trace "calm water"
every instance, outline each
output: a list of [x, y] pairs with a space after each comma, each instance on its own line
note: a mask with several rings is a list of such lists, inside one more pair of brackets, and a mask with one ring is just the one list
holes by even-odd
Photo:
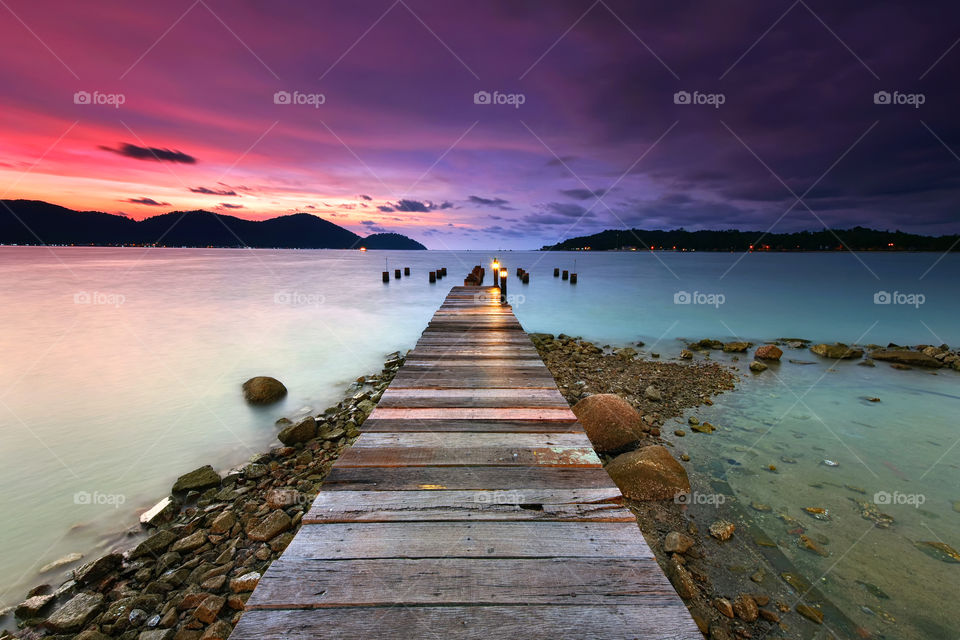
[[[89, 553], [135, 522], [134, 510], [162, 498], [177, 475], [207, 462], [226, 469], [274, 442], [276, 417], [325, 407], [339, 397], [353, 378], [379, 369], [387, 352], [409, 349], [448, 290], [475, 264], [489, 262], [490, 252], [378, 252], [0, 247], [0, 512], [4, 517], [0, 536], [0, 602], [18, 602], [41, 565], [72, 551]], [[666, 357], [677, 355], [680, 337], [760, 340], [784, 336], [866, 343], [960, 343], [956, 286], [960, 272], [960, 257], [925, 254], [861, 254], [866, 266], [849, 254], [751, 254], [740, 262], [737, 254], [551, 253], [502, 253], [517, 314], [528, 331], [564, 332], [614, 344], [643, 340]], [[838, 516], [824, 526], [833, 558], [797, 556], [797, 563], [812, 574], [830, 567], [870, 524], [850, 508], [849, 489], [808, 487], [819, 479], [876, 490], [928, 493], [923, 509], [887, 508], [899, 521], [895, 529], [869, 533], [842, 561], [870, 567], [868, 580], [897, 598], [885, 608], [908, 619], [911, 604], [895, 585], [908, 566], [927, 571], [935, 588], [957, 591], [957, 569], [916, 552], [911, 540], [939, 539], [960, 548], [960, 514], [950, 508], [958, 482], [955, 419], [960, 405], [957, 375], [844, 366], [829, 374], [824, 365], [785, 365], [779, 373], [744, 382], [744, 393], [728, 394], [714, 408], [717, 423], [731, 425], [711, 441], [730, 448], [721, 457], [742, 459], [740, 469], [756, 470], [784, 455], [799, 462], [779, 465], [780, 474], [737, 472], [728, 479], [742, 496], [796, 512], [802, 505], [827, 507]], [[240, 383], [263, 373], [281, 379], [291, 392], [283, 403], [253, 410], [242, 401]], [[413, 276], [384, 286], [379, 279], [386, 257], [390, 268], [411, 266]], [[552, 277], [553, 267], [573, 270], [575, 261], [581, 282], [575, 287]], [[426, 271], [446, 265], [450, 278], [429, 286]], [[518, 265], [531, 271], [531, 285], [519, 285], [512, 274]], [[873, 304], [878, 291], [912, 304]], [[832, 469], [817, 464], [824, 457], [841, 463]], [[882, 397], [879, 405], [860, 401], [863, 395]], [[936, 454], [944, 458], [926, 474]]]

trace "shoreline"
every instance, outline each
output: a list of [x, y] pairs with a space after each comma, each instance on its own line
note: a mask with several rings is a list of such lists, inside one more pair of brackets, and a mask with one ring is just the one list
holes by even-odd
[[[222, 475], [207, 465], [180, 476], [167, 497], [137, 516], [145, 533], [132, 547], [129, 538], [111, 545], [106, 555], [79, 558], [72, 555], [54, 561], [46, 577], [51, 582], [30, 589], [21, 603], [0, 610], [0, 638], [69, 638], [100, 640], [107, 638], [155, 640], [226, 640], [260, 576], [289, 544], [334, 461], [360, 434], [359, 429], [404, 361], [403, 354], [389, 354], [380, 373], [358, 377], [338, 404], [294, 421], [280, 417], [275, 424], [281, 441]], [[7, 630], [14, 621], [20, 629]]]
[[[131, 549], [129, 528], [126, 541], [115, 543], [107, 555], [72, 560], [46, 577], [65, 576], [66, 583], [32, 588], [23, 603], [0, 611], [0, 625], [7, 626], [16, 619], [27, 624], [14, 634], [0, 630], [0, 638], [42, 638], [42, 628], [66, 638], [92, 625], [98, 632], [75, 636], [84, 640], [101, 640], [108, 637], [137, 639], [146, 632], [145, 640], [211, 640], [229, 635], [260, 575], [289, 543], [334, 460], [360, 434], [360, 427], [405, 358], [394, 352], [378, 374], [358, 378], [338, 404], [296, 423], [281, 417], [276, 424], [294, 441], [276, 445], [220, 477], [209, 465], [180, 477], [182, 488], [140, 517], [148, 536]], [[751, 342], [687, 341], [677, 356], [662, 359], [657, 351], [642, 353], [631, 347], [614, 348], [563, 335], [529, 334], [570, 406], [595, 393], [613, 393], [625, 398], [646, 417], [647, 432], [637, 446], [660, 444], [675, 452], [686, 465], [694, 492], [729, 495], [730, 504], [705, 509], [673, 500], [650, 502], [626, 501], [638, 519], [640, 531], [705, 635], [722, 639], [746, 632], [762, 637], [783, 622], [781, 637], [804, 638], [821, 628], [814, 618], [826, 612], [832, 628], [859, 631], [842, 612], [817, 593], [822, 607], [801, 613], [789, 604], [798, 594], [776, 576], [793, 575], [801, 586], [803, 578], [736, 501], [732, 489], [709, 474], [710, 461], [692, 460], [668, 434], [689, 409], [713, 404], [713, 396], [737, 390], [741, 376], [767, 375], [761, 369], [752, 373], [709, 357], [717, 349], [735, 361], [756, 348]], [[889, 362], [896, 369], [912, 368], [899, 360], [939, 361], [942, 368], [960, 371], [960, 355], [943, 348], [921, 345]], [[717, 518], [739, 524], [738, 534], [720, 543], [706, 532]], [[664, 544], [668, 533], [688, 535], [693, 545], [683, 553], [667, 553]], [[813, 345], [805, 339], [783, 338], [772, 342], [784, 347], [786, 356], [809, 351]], [[757, 615], [727, 617], [727, 605], [747, 599], [757, 603]], [[83, 595], [89, 596], [85, 606], [64, 622], [60, 610]], [[895, 345], [867, 345], [866, 350], [904, 350]], [[844, 345], [825, 345], [835, 354], [857, 349]], [[736, 574], [730, 566], [768, 566]], [[308, 420], [315, 424], [298, 435], [296, 427]], [[858, 365], [875, 366], [882, 363], [865, 361], [861, 352]], [[649, 388], [668, 391], [656, 396]], [[606, 464], [615, 456], [600, 455]]]

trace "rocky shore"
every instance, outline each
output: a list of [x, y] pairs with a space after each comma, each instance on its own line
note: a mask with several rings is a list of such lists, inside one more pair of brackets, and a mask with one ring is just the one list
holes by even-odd
[[[0, 638], [103, 640], [111, 637], [126, 640], [226, 640], [262, 574], [289, 544], [334, 461], [359, 434], [359, 429], [404, 361], [400, 353], [390, 355], [380, 373], [356, 379], [348, 397], [321, 413], [293, 421], [283, 418], [277, 421], [279, 444], [222, 475], [208, 465], [181, 476], [172, 487], [170, 495], [140, 517], [141, 525], [150, 535], [131, 548], [120, 548], [71, 570], [68, 580], [58, 585], [41, 584], [29, 592], [21, 604], [0, 612], [0, 623], [13, 616], [19, 630], [0, 632]], [[75, 554], [53, 563], [62, 569], [81, 560]]]
[[[693, 352], [719, 349], [729, 354], [745, 353], [755, 345], [704, 340], [688, 344], [672, 361], [662, 361], [659, 353], [647, 351], [642, 358], [637, 349], [602, 347], [577, 338], [536, 334], [534, 342], [626, 500], [663, 569], [706, 637], [713, 639], [784, 637], [805, 639], [823, 631], [824, 610], [799, 598], [784, 574], [800, 589], [809, 589], [801, 577], [774, 565], [758, 549], [770, 541], [744, 517], [742, 507], [731, 498], [704, 505], [690, 499], [690, 495], [717, 496], [722, 495], [688, 454], [677, 451], [675, 442], [693, 432], [711, 433], [715, 427], [690, 417], [689, 430], [672, 428], [663, 434], [664, 422], [695, 406], [712, 404], [712, 396], [735, 388], [737, 369], [702, 357], [694, 360]], [[779, 359], [783, 352], [773, 344], [758, 348], [754, 362], [761, 364]], [[804, 340], [796, 347], [808, 346]]]

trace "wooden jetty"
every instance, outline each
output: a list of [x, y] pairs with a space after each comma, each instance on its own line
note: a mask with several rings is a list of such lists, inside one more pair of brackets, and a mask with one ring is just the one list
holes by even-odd
[[366, 422], [358, 439], [336, 462], [291, 544], [261, 578], [231, 639], [496, 638], [653, 638], [691, 640], [703, 638], [684, 605], [667, 580], [587, 438], [510, 307], [499, 303], [499, 290], [492, 287], [454, 286]]

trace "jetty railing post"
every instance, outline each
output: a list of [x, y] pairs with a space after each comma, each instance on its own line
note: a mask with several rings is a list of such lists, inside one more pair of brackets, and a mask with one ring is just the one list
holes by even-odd
[[501, 305], [505, 305], [507, 300], [507, 269], [501, 269], [500, 274], [500, 295]]
[[429, 283], [435, 283], [436, 281], [436, 272], [432, 271], [428, 274]]
[[383, 271], [382, 274], [382, 281], [385, 283], [389, 283], [390, 279], [389, 275], [389, 271]]

